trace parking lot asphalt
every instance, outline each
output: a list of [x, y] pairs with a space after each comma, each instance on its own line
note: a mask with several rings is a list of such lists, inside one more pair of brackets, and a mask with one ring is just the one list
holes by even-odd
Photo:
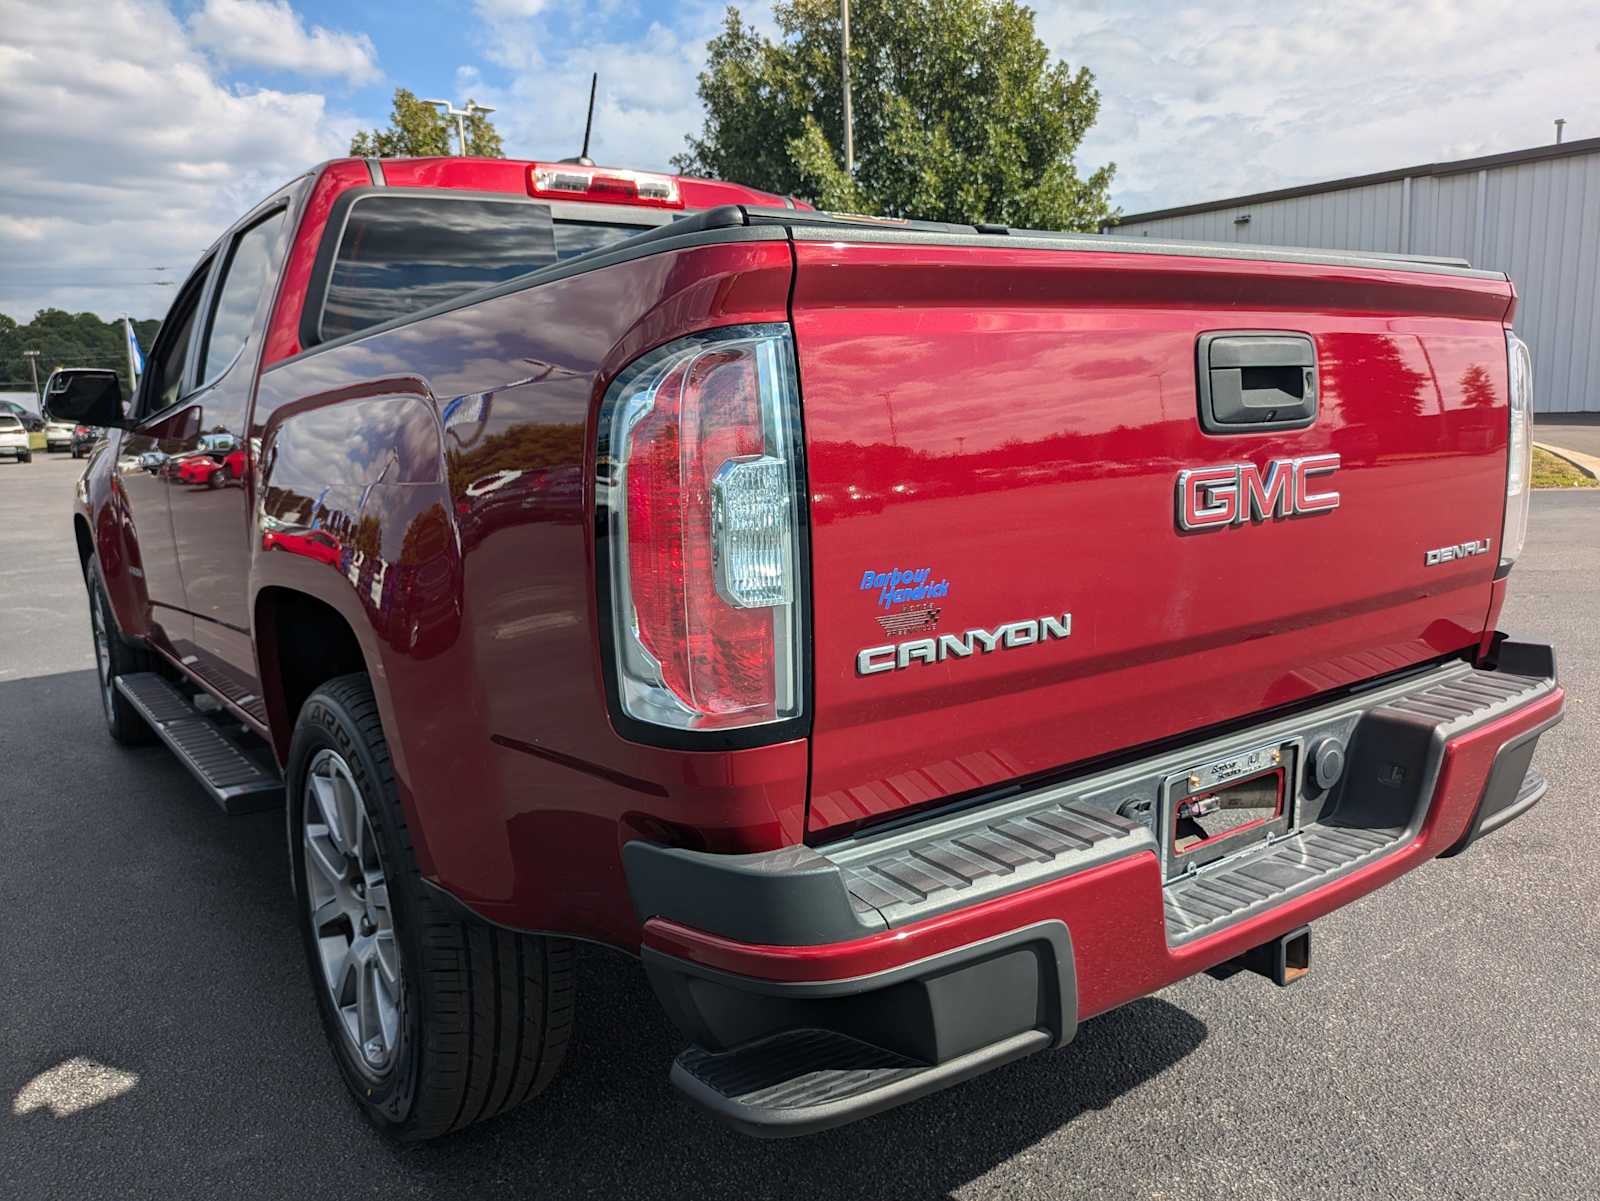
[[1536, 441], [1600, 458], [1600, 413], [1581, 414], [1577, 413], [1567, 414], [1536, 414], [1534, 424]]
[[1315, 925], [1312, 973], [1285, 991], [1254, 975], [1192, 979], [1084, 1025], [1074, 1043], [850, 1128], [790, 1142], [758, 1143], [728, 1132], [677, 1099], [666, 1071], [680, 1044], [631, 959], [591, 947], [580, 955], [578, 1035], [561, 1078], [535, 1105], [438, 1144], [398, 1149], [371, 1131], [347, 1097], [323, 1041], [294, 925], [280, 814], [225, 818], [163, 749], [122, 750], [105, 736], [95, 693], [86, 610], [67, 514], [77, 463], [41, 455], [29, 466], [0, 462], [0, 1197], [236, 1197], [809, 1198], [1576, 1198], [1600, 1196], [1600, 899], [1593, 758], [1600, 752], [1600, 494], [1572, 491], [1536, 495], [1529, 548], [1515, 573], [1502, 628], [1556, 644], [1569, 697], [1568, 719], [1542, 742], [1537, 761], [1553, 785], [1536, 810], [1455, 860], [1432, 863]]

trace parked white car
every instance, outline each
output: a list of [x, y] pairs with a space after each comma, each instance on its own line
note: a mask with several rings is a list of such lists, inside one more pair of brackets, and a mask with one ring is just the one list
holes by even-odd
[[71, 450], [76, 423], [68, 421], [61, 421], [47, 416], [45, 430], [48, 451]]
[[31, 462], [32, 450], [29, 433], [19, 418], [9, 413], [0, 413], [0, 457], [11, 457], [22, 463]]

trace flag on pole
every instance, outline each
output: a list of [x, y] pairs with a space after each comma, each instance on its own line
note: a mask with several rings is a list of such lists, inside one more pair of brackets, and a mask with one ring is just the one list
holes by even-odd
[[131, 372], [135, 380], [142, 374], [144, 361], [136, 336], [131, 323], [131, 319], [125, 317], [124, 322], [128, 359]]

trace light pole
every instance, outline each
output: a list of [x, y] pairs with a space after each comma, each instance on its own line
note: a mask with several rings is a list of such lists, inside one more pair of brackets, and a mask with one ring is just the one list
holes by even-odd
[[843, 103], [844, 145], [847, 175], [853, 176], [854, 168], [852, 104], [849, 68], [850, 34], [849, 13], [849, 0], [841, 0], [842, 47], [841, 55]]
[[487, 114], [496, 111], [493, 107], [479, 105], [475, 100], [469, 98], [464, 107], [458, 110], [449, 100], [429, 99], [422, 102], [430, 105], [441, 108], [445, 116], [454, 118], [458, 140], [458, 154], [464, 158], [467, 154], [466, 143], [466, 120], [475, 113]]
[[42, 405], [42, 395], [39, 390], [39, 383], [37, 375], [37, 360], [40, 354], [39, 350], [25, 350], [22, 355], [29, 360], [34, 390], [36, 395], [36, 402]]

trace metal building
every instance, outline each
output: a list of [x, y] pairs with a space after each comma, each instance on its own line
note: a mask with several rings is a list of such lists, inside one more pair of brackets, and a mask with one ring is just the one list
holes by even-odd
[[1465, 160], [1425, 165], [1121, 217], [1114, 230], [1119, 235], [1460, 257], [1478, 267], [1505, 271], [1515, 283], [1520, 298], [1515, 326], [1534, 351], [1536, 410], [1542, 412], [1600, 411], [1600, 137]]

